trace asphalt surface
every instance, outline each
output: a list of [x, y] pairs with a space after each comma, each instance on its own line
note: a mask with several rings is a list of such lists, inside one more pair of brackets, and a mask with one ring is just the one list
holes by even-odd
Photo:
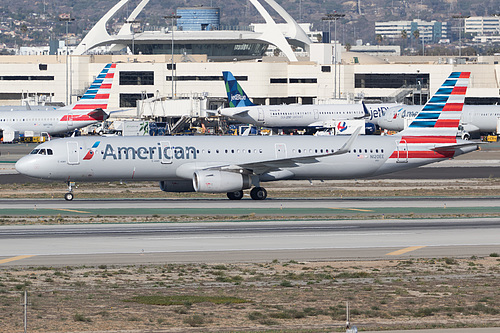
[[483, 256], [500, 251], [500, 218], [454, 219], [342, 221], [308, 221], [185, 223], [101, 224], [96, 225], [0, 226], [0, 266], [27, 265], [135, 264], [181, 262], [258, 262], [276, 259], [285, 260], [343, 260], [424, 257], [432, 258], [450, 256], [458, 257]]

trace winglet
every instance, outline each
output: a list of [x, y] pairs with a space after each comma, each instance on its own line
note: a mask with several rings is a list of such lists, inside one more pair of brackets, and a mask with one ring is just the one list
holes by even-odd
[[361, 102], [363, 109], [364, 113], [363, 116], [357, 117], [354, 118], [356, 119], [369, 119], [370, 117], [370, 113], [364, 102], [363, 101]]
[[344, 154], [351, 150], [352, 145], [359, 135], [360, 132], [362, 128], [362, 126], [359, 126], [353, 133], [343, 146], [337, 151], [329, 155], [339, 155]]
[[224, 71], [223, 74], [229, 105], [231, 107], [251, 106], [256, 104], [251, 102], [249, 98], [241, 87], [232, 73], [228, 71]]

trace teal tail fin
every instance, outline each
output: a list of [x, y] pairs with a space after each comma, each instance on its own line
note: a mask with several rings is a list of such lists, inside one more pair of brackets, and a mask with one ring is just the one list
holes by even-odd
[[255, 105], [250, 100], [239, 84], [236, 79], [231, 72], [223, 71], [223, 76], [225, 83], [228, 100], [230, 107], [234, 107], [249, 106]]

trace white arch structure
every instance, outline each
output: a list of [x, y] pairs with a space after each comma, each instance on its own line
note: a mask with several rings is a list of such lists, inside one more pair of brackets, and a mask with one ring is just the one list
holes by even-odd
[[[273, 0], [249, 0], [266, 22], [266, 26], [263, 33], [251, 36], [251, 39], [255, 39], [263, 41], [276, 46], [285, 54], [289, 61], [298, 61], [287, 39], [308, 49], [311, 42], [307, 35], [292, 17], [278, 4]], [[107, 31], [106, 26], [109, 20], [131, 0], [120, 0], [117, 4], [110, 9], [96, 24], [83, 39], [74, 52], [75, 56], [84, 54], [89, 50], [98, 46], [109, 44], [115, 44], [119, 49], [125, 46], [123, 42], [129, 40], [132, 34], [131, 28], [133, 23], [125, 23], [117, 35], [110, 35]], [[275, 10], [286, 22], [289, 30], [284, 35], [280, 30], [276, 23], [269, 13], [262, 5], [261, 1], [265, 2]], [[144, 8], [148, 4], [149, 0], [142, 0], [139, 4], [129, 16], [127, 22], [134, 21]], [[165, 36], [165, 40], [170, 37]]]

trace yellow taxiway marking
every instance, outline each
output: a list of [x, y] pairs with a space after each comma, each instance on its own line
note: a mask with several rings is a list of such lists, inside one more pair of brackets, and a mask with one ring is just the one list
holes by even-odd
[[91, 212], [83, 211], [74, 210], [68, 209], [52, 209], [55, 210], [62, 211], [73, 212], [78, 213], [91, 214]]
[[20, 255], [22, 256], [18, 256], [1, 260], [0, 259], [0, 264], [1, 264], [18, 260], [29, 258], [34, 256], [36, 255]]
[[346, 208], [330, 208], [328, 209], [337, 210], [344, 210], [357, 211], [368, 212], [372, 212], [373, 210], [362, 209]]
[[399, 255], [403, 254], [420, 249], [425, 247], [427, 246], [412, 246], [414, 247], [409, 247], [402, 249], [389, 253], [385, 254], [388, 255]]

